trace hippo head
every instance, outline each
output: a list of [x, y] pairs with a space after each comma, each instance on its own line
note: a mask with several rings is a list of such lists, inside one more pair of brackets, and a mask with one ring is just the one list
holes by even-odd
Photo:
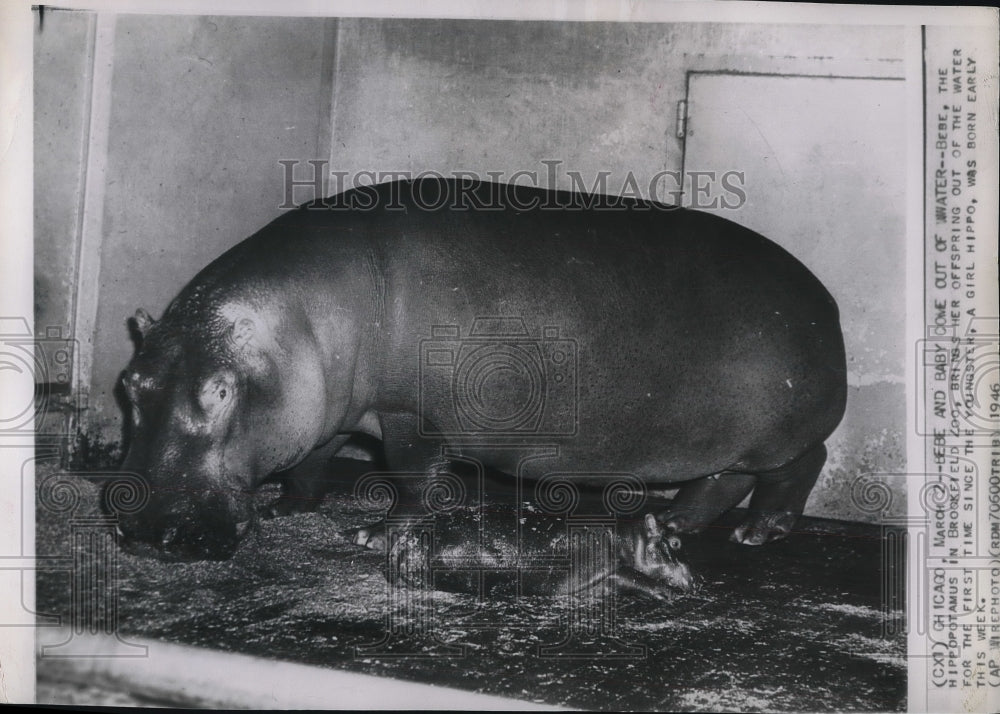
[[635, 540], [634, 561], [633, 566], [636, 570], [666, 587], [681, 592], [692, 592], [700, 586], [700, 578], [694, 575], [690, 567], [681, 554], [681, 542], [678, 536], [664, 532], [652, 514], [646, 513], [642, 523], [634, 535]]
[[[325, 409], [320, 370], [296, 341], [284, 338], [282, 324], [246, 306], [228, 305], [207, 313], [172, 305], [158, 323], [139, 309], [132, 322], [137, 351], [120, 378], [122, 390], [130, 417], [129, 444], [122, 470], [139, 476], [147, 490], [145, 505], [135, 513], [119, 512], [118, 528], [124, 548], [136, 552], [173, 560], [224, 559], [232, 555], [253, 518], [252, 492], [268, 475], [299, 462], [316, 443], [316, 416]], [[106, 511], [115, 512], [110, 484], [102, 499]]]

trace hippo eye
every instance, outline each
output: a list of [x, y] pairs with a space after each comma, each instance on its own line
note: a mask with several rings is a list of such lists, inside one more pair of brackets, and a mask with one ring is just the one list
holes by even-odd
[[681, 542], [679, 538], [675, 536], [670, 536], [667, 540], [668, 547], [672, 550], [679, 550], [681, 547]]
[[215, 383], [210, 389], [210, 393], [214, 393], [215, 400], [219, 403], [225, 402], [229, 393], [227, 386], [225, 384]]
[[137, 400], [133, 381], [127, 377], [123, 376], [121, 379], [121, 385], [128, 400], [134, 404]]
[[222, 375], [210, 379], [203, 387], [199, 397], [202, 408], [211, 413], [216, 409], [227, 403], [230, 399], [232, 395], [232, 387], [231, 378], [227, 375]]

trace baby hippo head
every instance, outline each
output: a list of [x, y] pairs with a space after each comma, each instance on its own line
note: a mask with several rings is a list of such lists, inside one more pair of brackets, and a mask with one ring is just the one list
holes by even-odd
[[677, 535], [664, 532], [653, 515], [647, 513], [634, 535], [634, 569], [653, 580], [671, 588], [685, 593], [694, 591], [700, 583], [681, 554], [681, 541]]

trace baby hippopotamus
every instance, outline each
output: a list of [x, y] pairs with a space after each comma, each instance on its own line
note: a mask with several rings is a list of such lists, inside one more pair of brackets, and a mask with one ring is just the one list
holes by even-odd
[[383, 527], [364, 528], [351, 532], [354, 544], [384, 552], [388, 549], [388, 579], [397, 584], [476, 594], [493, 593], [498, 586], [515, 587], [519, 595], [582, 595], [590, 593], [629, 592], [664, 601], [695, 590], [699, 582], [680, 552], [681, 542], [677, 535], [665, 533], [652, 513], [632, 521], [590, 522], [539, 511], [527, 504], [519, 510], [511, 506], [462, 507], [437, 516], [401, 524], [394, 529]]

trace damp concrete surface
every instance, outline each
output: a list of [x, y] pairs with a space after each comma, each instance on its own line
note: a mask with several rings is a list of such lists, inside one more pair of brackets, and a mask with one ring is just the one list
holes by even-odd
[[[760, 547], [740, 546], [727, 541], [738, 512], [697, 536], [685, 536], [683, 548], [693, 569], [703, 580], [702, 588], [666, 603], [627, 593], [616, 595], [595, 633], [579, 627], [575, 638], [566, 639], [580, 613], [563, 597], [476, 596], [432, 590], [407, 595], [405, 612], [386, 582], [384, 555], [354, 546], [345, 532], [377, 520], [382, 514], [361, 508], [346, 477], [343, 487], [328, 495], [316, 512], [260, 521], [230, 561], [172, 563], [118, 553], [116, 583], [119, 633], [215, 649], [457, 688], [535, 702], [598, 710], [757, 711], [904, 711], [906, 707], [906, 638], [903, 619], [902, 565], [885, 556], [887, 539], [901, 533], [869, 525], [805, 518], [787, 539]], [[73, 478], [81, 499], [72, 515], [52, 512], [40, 498], [37, 513], [37, 554], [66, 557], [73, 554], [72, 521], [98, 513], [98, 487], [85, 479]], [[44, 660], [39, 662], [39, 703], [142, 703], [127, 692], [100, 692], [47, 680]], [[71, 622], [72, 578], [67, 570], [37, 573], [37, 612]], [[58, 474], [54, 468], [39, 467], [36, 482]], [[366, 465], [342, 463], [343, 471], [363, 473]], [[259, 496], [262, 504], [277, 496], [277, 489], [265, 489]]]

